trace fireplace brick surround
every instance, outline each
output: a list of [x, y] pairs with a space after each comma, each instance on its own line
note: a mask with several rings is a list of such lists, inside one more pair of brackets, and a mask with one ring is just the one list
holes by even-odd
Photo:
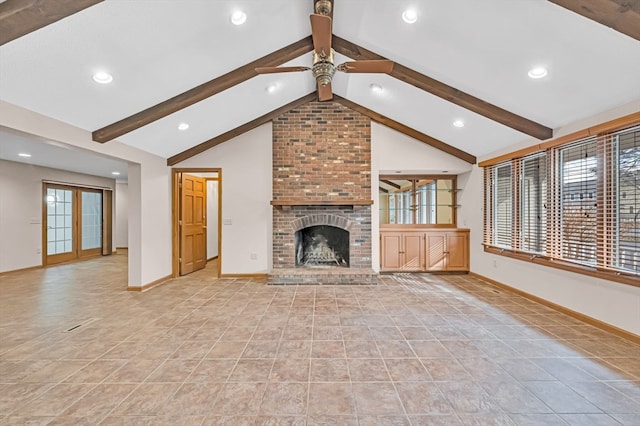
[[[269, 284], [377, 284], [377, 275], [371, 268], [372, 257], [371, 234], [371, 127], [369, 118], [337, 102], [311, 102], [281, 115], [273, 123], [273, 269], [268, 278]], [[304, 227], [313, 225], [327, 225], [339, 227], [349, 231], [350, 266], [346, 268], [337, 266], [295, 267], [295, 232]]]

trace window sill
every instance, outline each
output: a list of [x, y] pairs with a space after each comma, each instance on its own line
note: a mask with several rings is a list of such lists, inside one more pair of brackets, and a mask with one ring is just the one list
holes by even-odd
[[485, 245], [484, 250], [485, 252], [528, 262], [581, 274], [638, 287], [640, 287], [640, 276], [633, 275], [618, 271], [603, 270], [593, 267], [575, 264], [569, 262], [551, 259], [543, 256], [530, 253], [520, 252], [508, 249]]

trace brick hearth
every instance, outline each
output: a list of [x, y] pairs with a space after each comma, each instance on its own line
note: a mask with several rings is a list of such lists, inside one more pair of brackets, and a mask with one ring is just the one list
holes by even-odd
[[[273, 124], [273, 269], [269, 277], [269, 284], [377, 284], [377, 275], [371, 268], [371, 160], [370, 119], [340, 104], [331, 102], [312, 102], [281, 115]], [[327, 225], [339, 227], [349, 231], [350, 268], [325, 266], [295, 267], [295, 232], [310, 225]]]

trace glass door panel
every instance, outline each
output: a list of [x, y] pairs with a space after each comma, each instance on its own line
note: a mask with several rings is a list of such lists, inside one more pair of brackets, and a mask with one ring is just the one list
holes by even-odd
[[102, 244], [102, 196], [101, 192], [91, 192], [82, 190], [81, 195], [81, 226], [80, 230], [81, 238], [81, 250], [84, 251], [92, 249], [100, 249]]
[[74, 252], [74, 239], [73, 224], [74, 202], [74, 190], [48, 186], [46, 190], [46, 196], [45, 196], [47, 216], [46, 217], [46, 254], [48, 258], [47, 264], [62, 262], [71, 260], [75, 257]]

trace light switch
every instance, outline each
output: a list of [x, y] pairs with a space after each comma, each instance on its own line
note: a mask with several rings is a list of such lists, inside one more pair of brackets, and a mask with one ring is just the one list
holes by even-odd
[[230, 219], [223, 219], [223, 225], [232, 225], [232, 220]]

